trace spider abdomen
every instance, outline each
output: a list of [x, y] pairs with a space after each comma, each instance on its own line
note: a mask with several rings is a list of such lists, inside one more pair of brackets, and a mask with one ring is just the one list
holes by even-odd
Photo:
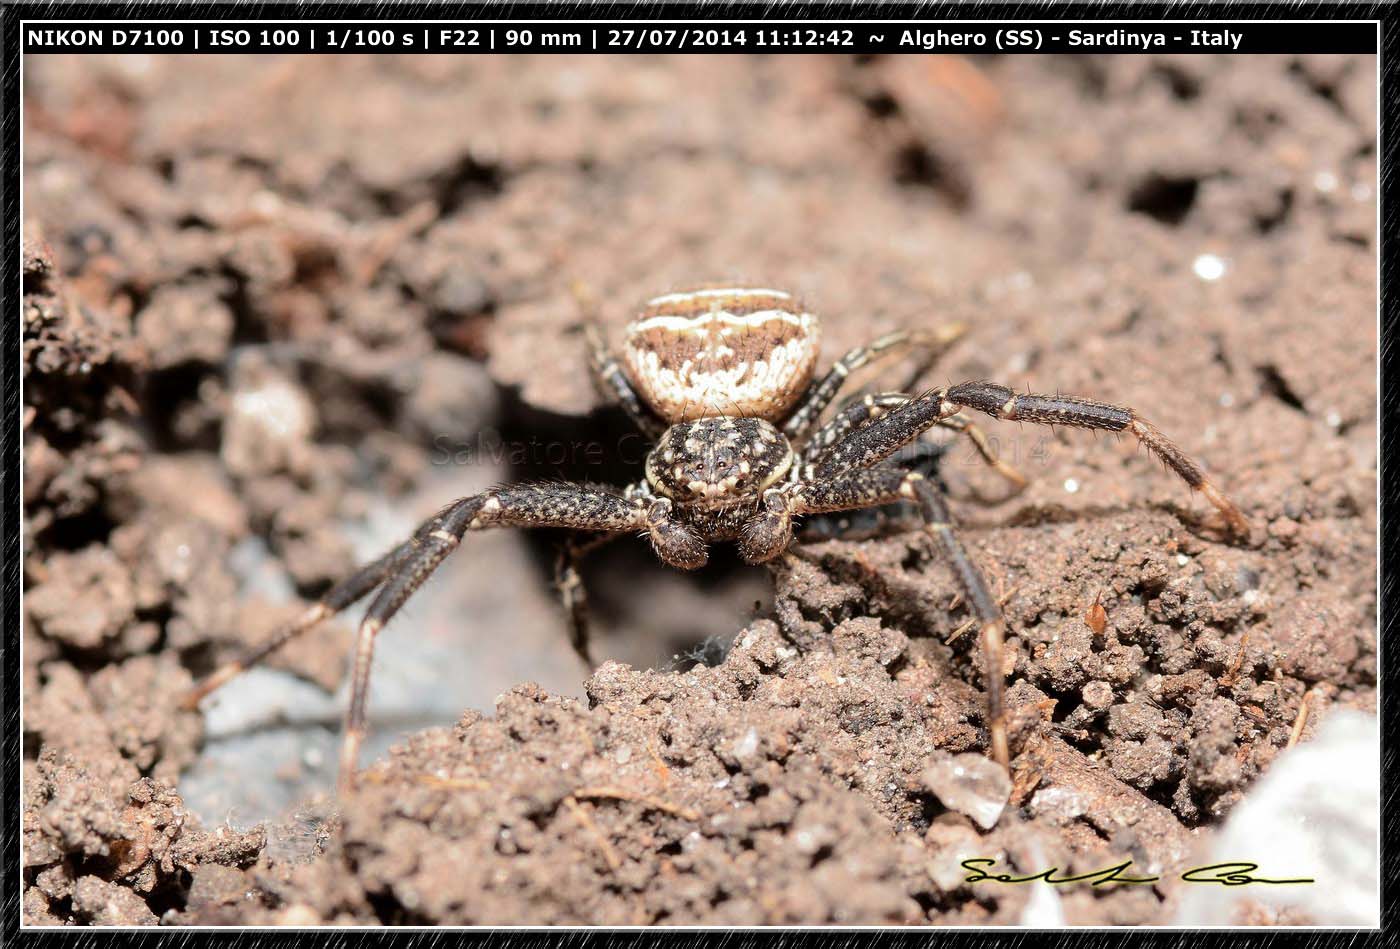
[[628, 326], [623, 351], [624, 371], [639, 394], [663, 420], [673, 423], [717, 416], [753, 417], [778, 422], [808, 388], [819, 354], [820, 330], [816, 317], [787, 292], [757, 288], [721, 288], [667, 294], [648, 301], [641, 315]]

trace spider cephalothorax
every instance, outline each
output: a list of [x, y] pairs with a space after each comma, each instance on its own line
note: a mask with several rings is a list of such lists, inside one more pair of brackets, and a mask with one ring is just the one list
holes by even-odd
[[761, 418], [717, 417], [679, 423], [668, 428], [648, 456], [646, 464], [647, 483], [656, 492], [682, 505], [702, 507], [721, 507], [755, 496], [788, 475], [794, 462], [789, 441], [769, 422]]
[[847, 402], [824, 423], [818, 421], [848, 375], [881, 354], [917, 346], [928, 352], [921, 370], [960, 335], [960, 328], [893, 333], [848, 353], [820, 378], [814, 378], [820, 332], [816, 318], [790, 294], [778, 290], [732, 287], [664, 294], [649, 301], [627, 329], [621, 365], [611, 356], [597, 327], [588, 326], [594, 377], [653, 441], [643, 481], [622, 489], [563, 484], [507, 486], [454, 501], [417, 529], [413, 536], [337, 585], [299, 618], [249, 655], [214, 672], [187, 697], [189, 705], [313, 625], [377, 590], [359, 630], [341, 760], [342, 785], [351, 785], [364, 728], [370, 666], [376, 634], [471, 530], [508, 525], [570, 528], [593, 533], [592, 540], [567, 547], [558, 581], [572, 620], [575, 646], [587, 658], [583, 592], [576, 568], [578, 557], [599, 544], [630, 533], [644, 533], [663, 561], [686, 570], [705, 564], [708, 543], [735, 541], [744, 560], [759, 564], [787, 551], [797, 517], [909, 502], [952, 569], [980, 631], [987, 696], [986, 728], [992, 757], [1008, 766], [1010, 753], [1002, 700], [1004, 620], [979, 568], [963, 549], [941, 490], [911, 463], [896, 461], [897, 453], [936, 426], [964, 434], [986, 462], [1019, 486], [1023, 477], [998, 460], [964, 409], [1024, 422], [1130, 433], [1219, 510], [1232, 533], [1248, 534], [1248, 521], [1210, 481], [1201, 467], [1134, 410], [1076, 397], [1021, 394], [994, 382], [967, 382], [913, 394], [901, 390], [871, 394]]

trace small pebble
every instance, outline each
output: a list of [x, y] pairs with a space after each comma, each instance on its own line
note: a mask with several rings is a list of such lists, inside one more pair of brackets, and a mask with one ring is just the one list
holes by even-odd
[[1030, 801], [1030, 809], [1035, 816], [1043, 817], [1056, 824], [1065, 824], [1084, 814], [1088, 811], [1089, 804], [1079, 791], [1067, 787], [1051, 786], [1036, 790]]
[[1052, 887], [1043, 880], [1036, 880], [1031, 884], [1030, 895], [1022, 912], [1020, 923], [1022, 927], [1045, 929], [1053, 929], [1065, 927], [1066, 921], [1059, 895]]
[[1194, 259], [1193, 270], [1199, 279], [1210, 282], [1220, 279], [1226, 273], [1227, 265], [1223, 259], [1213, 254], [1203, 254]]
[[740, 761], [753, 757], [758, 750], [758, 736], [755, 729], [750, 728], [733, 747], [733, 756]]
[[921, 776], [922, 785], [936, 796], [945, 807], [969, 817], [984, 829], [990, 829], [998, 822], [1011, 793], [1011, 780], [1005, 769], [982, 755], [969, 753], [954, 755], [939, 753]]
[[962, 886], [968, 873], [967, 869], [961, 865], [963, 860], [973, 857], [992, 857], [999, 860], [1003, 855], [999, 853], [988, 853], [982, 843], [981, 837], [970, 825], [965, 817], [950, 812], [936, 816], [929, 826], [924, 838], [924, 844], [933, 857], [926, 863], [926, 873], [939, 888], [945, 891], [952, 891]]
[[316, 926], [322, 924], [323, 920], [314, 908], [306, 904], [298, 903], [289, 906], [276, 917], [276, 924], [280, 926], [300, 927], [305, 926]]

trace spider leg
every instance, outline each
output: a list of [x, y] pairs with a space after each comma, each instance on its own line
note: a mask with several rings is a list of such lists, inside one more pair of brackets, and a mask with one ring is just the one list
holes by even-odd
[[194, 709], [202, 699], [246, 670], [258, 664], [287, 643], [312, 629], [324, 620], [348, 608], [379, 586], [403, 559], [432, 531], [439, 528], [450, 508], [445, 508], [417, 528], [413, 536], [335, 585], [296, 619], [279, 628], [274, 634], [236, 659], [218, 668], [183, 696], [181, 702], [183, 708]]
[[645, 407], [623, 372], [619, 363], [608, 349], [601, 327], [590, 319], [584, 323], [584, 331], [589, 347], [590, 369], [595, 383], [603, 393], [614, 398], [648, 439], [656, 440], [666, 429]]
[[1071, 396], [1019, 394], [1007, 387], [989, 382], [972, 382], [933, 390], [856, 430], [831, 449], [815, 467], [815, 475], [820, 476], [876, 464], [910, 442], [933, 425], [957, 415], [962, 408], [972, 409], [1001, 419], [1131, 433], [1191, 487], [1199, 491], [1220, 511], [1233, 533], [1247, 538], [1250, 524], [1241, 511], [1208, 478], [1201, 466], [1133, 409]]
[[899, 331], [888, 334], [867, 345], [850, 350], [828, 370], [825, 376], [811, 387], [801, 403], [784, 424], [783, 433], [791, 440], [799, 440], [808, 433], [826, 407], [838, 393], [848, 376], [876, 358], [914, 346], [927, 348], [932, 352], [920, 364], [918, 374], [922, 375], [942, 353], [966, 332], [966, 327], [960, 324], [953, 324], [931, 332]]
[[856, 429], [898, 407], [907, 403], [911, 397], [901, 392], [886, 392], [865, 395], [845, 405], [830, 419], [810, 434], [801, 451], [801, 461], [809, 464], [819, 462], [832, 448]]
[[574, 282], [570, 288], [576, 305], [582, 316], [582, 327], [589, 349], [590, 371], [595, 384], [602, 393], [615, 399], [644, 434], [654, 441], [666, 428], [647, 409], [628, 381], [619, 364], [609, 349], [602, 329], [597, 319], [598, 305], [592, 288], [581, 282]]
[[994, 760], [1009, 769], [1009, 751], [1004, 710], [1004, 636], [1005, 626], [1000, 607], [989, 589], [981, 570], [969, 556], [953, 528], [951, 516], [941, 492], [925, 478], [916, 474], [906, 477], [905, 490], [918, 504], [925, 523], [925, 530], [937, 540], [950, 564], [972, 614], [979, 621], [981, 646], [988, 706], [988, 727]]
[[341, 756], [340, 786], [343, 792], [353, 786], [358, 754], [365, 731], [365, 715], [375, 636], [458, 545], [467, 531], [499, 526], [558, 527], [613, 533], [639, 530], [648, 533], [659, 556], [678, 566], [699, 566], [705, 559], [704, 546], [689, 529], [671, 519], [669, 501], [625, 497], [608, 490], [562, 483], [505, 487], [454, 501], [418, 528], [411, 539], [341, 583], [297, 621], [282, 630], [242, 660], [217, 671], [185, 698], [191, 705], [248, 666], [312, 626], [379, 588], [358, 629]]
[[[983, 431], [964, 414], [958, 413], [951, 416], [937, 420], [934, 425], [951, 429], [959, 432], [968, 438], [983, 461], [1005, 480], [1011, 483], [1013, 488], [1010, 497], [1025, 489], [1029, 482], [1025, 475], [1016, 468], [998, 457]], [[998, 501], [1006, 499], [1001, 497]]]
[[[916, 506], [910, 501], [902, 499], [896, 503], [870, 508], [812, 516], [803, 519], [798, 530], [799, 543], [794, 545], [790, 552], [801, 554], [804, 543], [832, 540], [864, 540], [904, 533], [919, 529], [921, 522]], [[948, 451], [948, 443], [921, 438], [894, 455], [884, 464], [906, 471], [920, 473], [946, 491], [946, 487], [939, 474]]]
[[456, 501], [417, 549], [398, 563], [366, 611], [357, 636], [351, 684], [351, 697], [345, 721], [340, 762], [340, 788], [343, 793], [353, 788], [359, 752], [366, 728], [365, 717], [375, 638], [383, 627], [451, 552], [468, 530], [499, 526], [558, 527], [614, 533], [640, 529], [648, 531], [659, 554], [672, 563], [681, 560], [699, 566], [689, 542], [700, 543], [686, 528], [670, 519], [670, 502], [662, 500], [647, 502], [591, 487], [566, 484], [543, 484], [504, 488]]
[[578, 656], [591, 669], [595, 664], [589, 647], [590, 631], [588, 615], [587, 594], [579, 569], [583, 559], [594, 550], [624, 535], [617, 533], [603, 533], [581, 541], [576, 538], [570, 538], [560, 547], [555, 567], [555, 586], [570, 622], [571, 632], [571, 641]]
[[[1004, 622], [1000, 609], [983, 576], [954, 531], [950, 513], [939, 489], [921, 474], [890, 467], [859, 470], [816, 481], [800, 481], [785, 489], [772, 489], [763, 496], [766, 513], [756, 518], [740, 537], [740, 548], [746, 557], [757, 552], [756, 543], [781, 536], [784, 524], [795, 516], [878, 506], [901, 500], [912, 500], [918, 505], [924, 528], [938, 543], [981, 630], [981, 647], [987, 697], [987, 722], [993, 759], [1004, 767], [1009, 767], [1009, 749], [1006, 732], [1003, 691], [1004, 667]], [[784, 548], [776, 547], [767, 557], [779, 555]]]
[[[814, 433], [802, 450], [802, 461], [809, 466], [818, 465], [831, 453], [832, 449], [855, 430], [909, 403], [913, 397], [900, 392], [886, 392], [867, 395], [847, 405]], [[933, 425], [956, 431], [968, 438], [983, 461], [1013, 486], [1013, 495], [1024, 489], [1029, 482], [1021, 472], [997, 456], [984, 432], [962, 412], [934, 420]]]

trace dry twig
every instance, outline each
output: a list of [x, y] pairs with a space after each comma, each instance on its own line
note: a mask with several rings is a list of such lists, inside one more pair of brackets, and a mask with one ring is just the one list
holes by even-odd
[[700, 821], [701, 814], [693, 809], [678, 805], [647, 795], [637, 793], [613, 786], [594, 786], [576, 789], [572, 796], [581, 799], [605, 799], [626, 801], [639, 803], [652, 809], [693, 821]]
[[563, 797], [563, 803], [578, 823], [594, 837], [605, 860], [613, 873], [620, 869], [621, 863], [611, 845], [589, 813], [578, 801], [573, 795]]

